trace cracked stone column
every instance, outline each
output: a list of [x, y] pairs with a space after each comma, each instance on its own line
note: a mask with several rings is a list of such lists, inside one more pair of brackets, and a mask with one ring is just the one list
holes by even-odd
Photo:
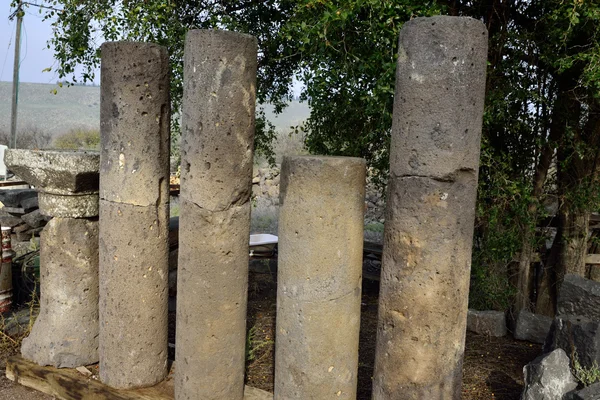
[[101, 105], [100, 215], [100, 378], [104, 383], [117, 388], [133, 388], [153, 385], [163, 380], [167, 373], [167, 338], [169, 186], [169, 167], [170, 135], [169, 60], [166, 48], [150, 43], [114, 42], [102, 44]]
[[48, 151], [20, 150], [6, 150], [5, 163], [17, 175], [38, 189], [40, 210], [42, 214], [53, 217], [42, 232], [40, 250], [40, 280], [41, 284], [40, 311], [29, 336], [23, 340], [21, 350], [22, 356], [39, 364], [71, 368], [96, 363], [98, 359], [98, 184], [99, 154], [92, 152]]
[[390, 175], [387, 200], [373, 393], [373, 400], [430, 399], [460, 399], [474, 221], [485, 82], [487, 47], [487, 31], [482, 23], [471, 18], [455, 17], [416, 18], [406, 23], [400, 33], [390, 160]]
[[257, 42], [254, 37], [233, 32], [210, 30], [195, 30], [188, 32], [185, 44], [183, 109], [181, 147], [182, 160], [181, 177], [178, 277], [175, 389], [176, 400], [242, 400], [244, 388], [247, 287], [249, 257], [250, 205], [255, 117], [255, 92], [257, 65]]
[[276, 353], [275, 360], [275, 400], [336, 399], [356, 399], [360, 318], [365, 183], [366, 165], [364, 158], [298, 156], [284, 158], [281, 175], [279, 233]]

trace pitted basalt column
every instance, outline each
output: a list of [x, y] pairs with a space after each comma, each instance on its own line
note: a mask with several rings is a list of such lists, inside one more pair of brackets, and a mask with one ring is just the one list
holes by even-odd
[[100, 215], [100, 378], [104, 383], [117, 388], [129, 388], [151, 386], [163, 380], [167, 373], [168, 227], [169, 222], [168, 205], [170, 120], [169, 85], [169, 59], [166, 49], [155, 44], [130, 42], [114, 42], [102, 44], [101, 105]]
[[299, 156], [284, 158], [281, 174], [277, 301], [277, 322], [275, 368], [275, 400], [310, 399], [356, 399], [358, 363], [358, 340], [359, 336], [362, 266], [363, 227], [366, 163], [361, 158]]
[[244, 393], [245, 351], [245, 335], [249, 254], [250, 205], [255, 117], [255, 91], [257, 64], [257, 42], [254, 37], [231, 32], [195, 30], [188, 32], [185, 45], [183, 109], [181, 147], [182, 160], [181, 177], [177, 317], [176, 342], [175, 397], [179, 400], [242, 400]]
[[[39, 205], [43, 214], [54, 217], [42, 231], [40, 253], [40, 276], [41, 286], [40, 313], [29, 336], [23, 340], [21, 351], [23, 356], [41, 365], [52, 365], [58, 367], [76, 367], [98, 362], [98, 228], [98, 182], [99, 154], [91, 152], [76, 152], [17, 150], [6, 150], [5, 163], [16, 174], [39, 190], [40, 198], [44, 197], [58, 199], [51, 204]], [[70, 203], [70, 208], [64, 207]]]
[[482, 23], [471, 18], [453, 17], [416, 18], [406, 23], [400, 33], [390, 163], [379, 308], [373, 400], [428, 399], [460, 399], [474, 220], [484, 96], [487, 47], [487, 31]]

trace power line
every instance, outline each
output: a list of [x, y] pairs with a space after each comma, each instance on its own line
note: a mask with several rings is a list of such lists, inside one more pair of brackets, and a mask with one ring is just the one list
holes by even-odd
[[8, 45], [7, 50], [0, 75], [0, 80], [2, 79], [5, 68], [6, 63], [10, 49], [13, 37], [14, 30], [11, 27], [11, 34]]
[[23, 2], [22, 4], [24, 5], [28, 5], [46, 9], [48, 9], [59, 12], [61, 12], [64, 10], [52, 7], [39, 4], [27, 2]]

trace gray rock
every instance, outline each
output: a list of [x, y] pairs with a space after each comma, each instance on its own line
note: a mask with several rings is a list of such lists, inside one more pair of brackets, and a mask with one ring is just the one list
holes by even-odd
[[550, 317], [538, 314], [534, 314], [528, 311], [522, 310], [517, 317], [515, 330], [513, 335], [515, 339], [527, 341], [535, 343], [543, 344], [546, 339], [552, 323], [552, 318]]
[[8, 168], [21, 178], [30, 184], [45, 192], [65, 195], [97, 192], [99, 183], [99, 153], [89, 151], [55, 151], [41, 150], [7, 149], [5, 155], [5, 162]]
[[46, 224], [46, 220], [45, 216], [42, 215], [39, 209], [38, 209], [22, 216], [23, 221], [32, 228], [37, 228], [42, 226]]
[[600, 382], [598, 382], [578, 391], [569, 393], [565, 398], [565, 400], [600, 400]]
[[571, 372], [569, 362], [569, 358], [565, 352], [561, 349], [557, 349], [550, 353], [540, 356], [523, 368], [525, 379], [525, 387], [520, 400], [562, 400], [564, 395], [577, 387], [577, 382]]
[[18, 217], [10, 216], [0, 216], [0, 225], [3, 227], [9, 227], [13, 228], [21, 224], [22, 223], [22, 219]]
[[28, 199], [37, 197], [37, 193], [35, 189], [8, 189], [4, 190], [0, 190], [0, 201], [7, 207], [21, 207], [22, 202]]
[[551, 326], [550, 331], [544, 345], [544, 351], [547, 352], [559, 348], [563, 349], [567, 354], [571, 355], [576, 352], [581, 365], [588, 368], [593, 366], [595, 360], [600, 365], [600, 322], [590, 320], [586, 318], [578, 316], [560, 316], [555, 318]]
[[36, 192], [35, 196], [29, 197], [21, 201], [21, 208], [23, 208], [25, 212], [29, 212], [39, 207], [39, 203], [37, 194]]
[[600, 283], [582, 277], [578, 275], [570, 274], [565, 275], [563, 283], [561, 287], [557, 305], [559, 315], [575, 315], [582, 316], [591, 320], [600, 322]]
[[501, 337], [506, 335], [507, 331], [504, 312], [496, 311], [478, 311], [469, 309], [467, 317], [467, 330], [479, 334], [497, 337]]

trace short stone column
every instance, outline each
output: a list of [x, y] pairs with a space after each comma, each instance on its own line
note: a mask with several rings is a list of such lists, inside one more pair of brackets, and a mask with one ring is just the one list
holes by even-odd
[[255, 37], [231, 32], [195, 30], [188, 32], [185, 44], [183, 109], [181, 147], [181, 178], [176, 341], [175, 398], [179, 400], [242, 400], [244, 391], [246, 316], [249, 253], [250, 199], [252, 174], [255, 109], [255, 88], [257, 64], [257, 43]]
[[365, 183], [366, 163], [361, 158], [298, 156], [284, 158], [281, 174], [279, 233], [276, 351], [275, 362], [275, 400], [334, 399], [356, 399], [360, 318]]
[[5, 163], [16, 175], [38, 188], [41, 214], [53, 217], [42, 232], [40, 243], [40, 277], [41, 285], [40, 312], [29, 336], [23, 340], [21, 350], [23, 356], [41, 365], [52, 365], [58, 367], [75, 367], [96, 363], [98, 359], [98, 184], [99, 154], [91, 152], [74, 152], [19, 150], [6, 150]]
[[151, 386], [163, 380], [167, 373], [167, 337], [169, 189], [169, 156], [170, 146], [169, 59], [166, 49], [155, 44], [130, 42], [114, 42], [102, 44], [101, 95], [100, 226], [100, 378], [104, 383], [117, 388], [129, 388]]
[[487, 46], [487, 31], [482, 23], [471, 18], [453, 17], [416, 18], [406, 23], [400, 34], [390, 161], [390, 173], [386, 211], [373, 395], [373, 400], [402, 399], [460, 399], [473, 235], [485, 82]]

